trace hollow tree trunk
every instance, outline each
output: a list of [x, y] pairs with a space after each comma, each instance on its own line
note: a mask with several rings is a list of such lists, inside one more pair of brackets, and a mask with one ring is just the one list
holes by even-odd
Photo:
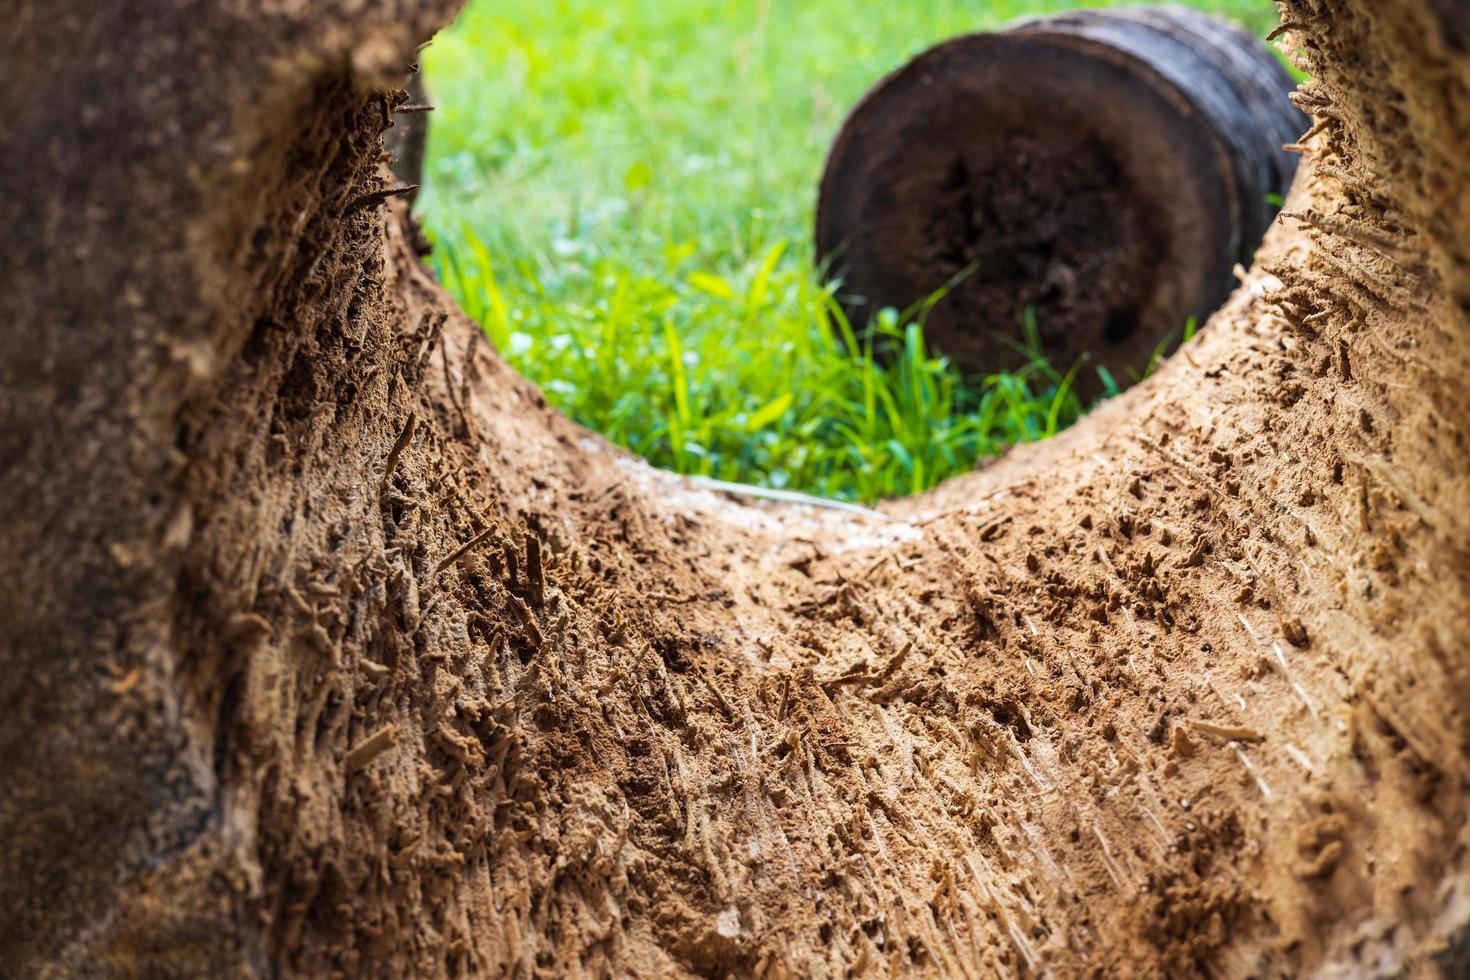
[[61, 2], [11, 11], [3, 85], [0, 490], [1, 755], [0, 958], [8, 973], [398, 975], [592, 972], [822, 974], [907, 968], [956, 975], [1456, 971], [1470, 958], [1466, 820], [1470, 613], [1467, 314], [1470, 310], [1470, 28], [1454, 3], [1287, 1], [1284, 17], [1315, 78], [1299, 98], [1314, 117], [1308, 169], [1246, 283], [1212, 327], [1157, 375], [1058, 439], [887, 510], [892, 520], [748, 506], [692, 490], [565, 422], [502, 363], [414, 260], [393, 206], [381, 204], [380, 136], [412, 47], [452, 15], [453, 3], [212, 5]]

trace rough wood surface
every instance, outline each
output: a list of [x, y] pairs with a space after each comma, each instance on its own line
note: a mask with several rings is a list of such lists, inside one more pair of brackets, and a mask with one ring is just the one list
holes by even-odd
[[403, 65], [452, 4], [250, 6], [61, 3], [23, 7], [0, 75], [7, 125], [0, 133], [0, 260], [11, 273], [0, 295], [0, 656], [0, 963], [13, 975], [826, 975], [904, 971], [951, 975], [1462, 974], [1467, 967], [1470, 554], [1470, 344], [1470, 64], [1454, 9], [1426, 0], [1283, 3], [1287, 38], [1315, 79], [1297, 98], [1314, 117], [1306, 173], [1247, 281], [1207, 331], [1153, 378], [1058, 438], [873, 516], [733, 499], [651, 470], [553, 413], [495, 354], [414, 259], [396, 202], [345, 212], [387, 184], [379, 139]]

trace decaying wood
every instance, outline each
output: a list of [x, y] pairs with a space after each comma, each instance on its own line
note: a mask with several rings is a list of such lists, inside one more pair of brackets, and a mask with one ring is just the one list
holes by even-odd
[[[955, 975], [1277, 975], [1465, 972], [1470, 904], [1465, 786], [1470, 783], [1470, 480], [1470, 204], [1470, 55], [1453, 7], [1427, 0], [1284, 2], [1291, 44], [1312, 78], [1299, 100], [1317, 117], [1291, 210], [1315, 219], [1277, 225], [1229, 306], [1159, 374], [1063, 434], [915, 499], [882, 505], [890, 519], [718, 495], [648, 468], [559, 417], [475, 335], [416, 260], [399, 200], [342, 221], [343, 205], [385, 185], [379, 134], [414, 47], [454, 13], [448, 2], [194, 7], [186, 18], [142, 2], [27, 6], [4, 40], [0, 186], [0, 260], [13, 274], [0, 292], [0, 658], [0, 962], [17, 975]], [[440, 331], [456, 352], [454, 371], [428, 369]], [[383, 471], [411, 415], [418, 433]]]

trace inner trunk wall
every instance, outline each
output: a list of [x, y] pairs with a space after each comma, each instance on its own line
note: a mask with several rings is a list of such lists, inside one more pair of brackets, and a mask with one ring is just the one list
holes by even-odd
[[[943, 971], [1105, 967], [1223, 970], [1426, 962], [1464, 919], [1466, 519], [1467, 67], [1451, 14], [1407, 0], [1393, 5], [1284, 4], [1312, 74], [1313, 167], [1247, 285], [1199, 347], [1071, 433], [891, 511], [920, 533], [739, 508], [640, 469], [560, 418], [497, 360], [412, 259], [398, 219], [376, 208], [345, 214], [380, 181], [376, 145], [411, 49], [453, 5], [311, 13], [59, 9], [26, 16], [0, 90], [15, 109], [0, 164], [4, 186], [41, 189], [0, 199], [7, 267], [27, 273], [0, 296], [6, 512], [19, 516], [0, 542], [0, 607], [9, 630], [0, 739], [18, 774], [0, 807], [0, 962], [61, 970], [448, 973], [505, 969], [827, 973], [842, 963]], [[1276, 798], [1189, 721], [1206, 716], [1250, 730], [1260, 714], [1280, 717], [1265, 747], [1243, 746]], [[1211, 669], [1258, 683], [1243, 723], [1191, 679]], [[1191, 821], [1161, 803], [1210, 787], [1209, 806]], [[1178, 731], [1212, 762], [1204, 772], [1171, 756]], [[542, 590], [529, 589], [529, 537], [549, 556]], [[1149, 844], [1146, 811], [1180, 834], [1160, 853]], [[1343, 856], [1323, 885], [1310, 866], [1336, 843]], [[1310, 753], [1317, 772], [1303, 780], [1279, 745]], [[412, 437], [385, 480], [382, 469], [412, 414]], [[106, 39], [114, 61], [77, 62]]]

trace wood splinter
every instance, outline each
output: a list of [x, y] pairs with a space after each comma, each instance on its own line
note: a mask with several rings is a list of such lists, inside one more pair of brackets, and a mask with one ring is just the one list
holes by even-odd
[[349, 217], [369, 207], [375, 206], [395, 196], [410, 194], [418, 189], [419, 185], [415, 183], [399, 187], [380, 190], [367, 193], [356, 198], [346, 207], [342, 213], [343, 218]]
[[819, 682], [821, 687], [826, 690], [848, 685], [872, 686], [884, 683], [892, 677], [904, 663], [913, 648], [913, 641], [909, 640], [901, 650], [889, 659], [885, 665], [876, 673], [870, 672], [865, 664], [836, 677]]
[[362, 769], [397, 743], [398, 724], [389, 722], [351, 750], [344, 759], [344, 769], [348, 776]]
[[436, 577], [446, 569], [491, 535], [495, 529], [493, 525], [476, 535], [445, 558], [436, 566], [431, 577]]
[[527, 582], [528, 597], [532, 605], [539, 607], [545, 604], [545, 583], [540, 540], [535, 534], [527, 534], [526, 541]]
[[1264, 735], [1248, 727], [1240, 726], [1221, 725], [1201, 720], [1189, 719], [1188, 724], [1196, 732], [1214, 737], [1229, 742], [1260, 743], [1264, 741]]
[[415, 413], [410, 413], [403, 429], [395, 441], [385, 462], [381, 484], [386, 485], [396, 467], [401, 455], [410, 442], [416, 430], [417, 421]]

